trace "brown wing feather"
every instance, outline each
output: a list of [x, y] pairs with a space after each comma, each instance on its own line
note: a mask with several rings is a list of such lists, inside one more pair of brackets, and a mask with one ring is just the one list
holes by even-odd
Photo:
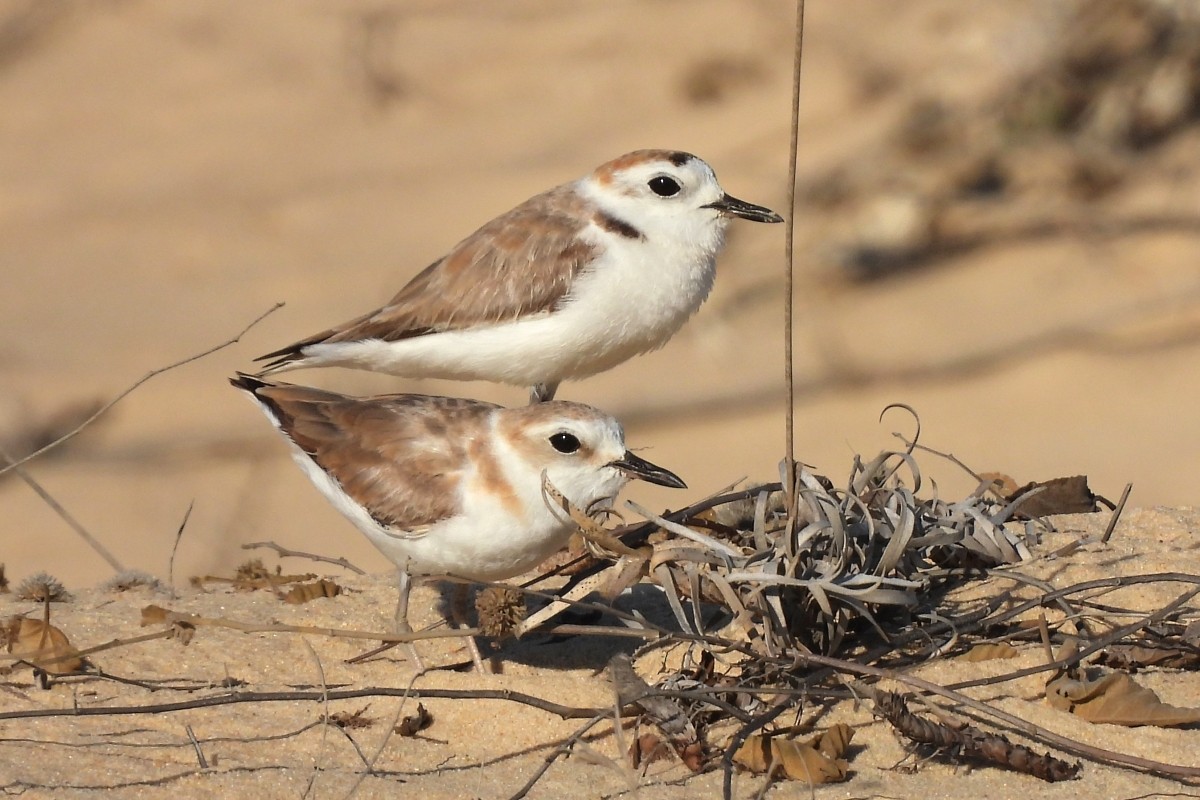
[[354, 501], [363, 506], [378, 522], [401, 531], [415, 531], [457, 513], [457, 491], [471, 436], [449, 436], [449, 430], [476, 430], [497, 406], [473, 400], [419, 395], [390, 395], [360, 398], [295, 385], [270, 383], [241, 375], [231, 382], [253, 394], [278, 419], [283, 432], [328, 473]]
[[380, 309], [256, 359], [276, 359], [267, 369], [300, 359], [303, 348], [318, 343], [375, 339], [395, 341], [425, 334], [511, 320], [532, 313], [552, 310], [566, 296], [576, 275], [594, 258], [594, 247], [579, 240], [578, 235], [590, 217], [588, 202], [578, 196], [568, 184], [537, 196], [483, 226], [444, 257], [423, 270]]

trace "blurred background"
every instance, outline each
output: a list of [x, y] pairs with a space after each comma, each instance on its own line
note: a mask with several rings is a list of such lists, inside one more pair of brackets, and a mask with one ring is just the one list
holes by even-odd
[[[688, 149], [711, 163], [730, 194], [789, 213], [786, 207], [794, 4], [777, 0], [395, 1], [0, 0], [0, 445], [15, 457], [57, 437], [144, 374], [225, 341], [278, 301], [286, 305], [221, 352], [153, 378], [75, 440], [28, 465], [28, 472], [126, 565], [163, 575], [185, 508], [195, 503], [176, 558], [176, 580], [243, 561], [240, 543], [267, 539], [385, 570], [388, 565], [306, 482], [263, 417], [225, 382], [260, 354], [375, 307], [466, 234], [526, 198], [633, 148]], [[1195, 505], [1200, 471], [1200, 15], [1191, 1], [809, 0], [801, 100], [796, 273], [796, 454], [841, 485], [855, 456], [898, 445], [891, 431], [913, 432], [904, 414], [878, 415], [889, 402], [907, 402], [921, 414], [923, 444], [954, 453], [977, 471], [1004, 471], [1020, 482], [1081, 473], [1113, 500], [1133, 481], [1132, 505]], [[681, 507], [741, 478], [773, 480], [784, 452], [783, 227], [734, 223], [712, 299], [667, 347], [593, 379], [564, 385], [559, 397], [596, 404], [625, 421], [629, 443], [690, 482], [687, 494], [633, 486], [629, 495], [657, 507]], [[14, 579], [43, 568], [76, 585], [99, 583], [110, 570], [18, 476], [0, 476], [0, 558]], [[348, 392], [421, 391], [523, 404], [525, 390], [320, 370], [285, 377]], [[961, 470], [927, 456], [922, 462], [947, 497], [975, 488]]]

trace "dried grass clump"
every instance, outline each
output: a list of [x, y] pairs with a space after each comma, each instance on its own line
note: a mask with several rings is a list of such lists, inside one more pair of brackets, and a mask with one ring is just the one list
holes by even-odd
[[157, 593], [161, 593], [166, 591], [159, 579], [148, 573], [137, 570], [124, 570], [103, 583], [100, 588], [104, 591], [115, 592], [125, 592], [137, 589], [145, 589]]
[[[956, 502], [916, 496], [921, 486], [920, 470], [913, 453], [888, 451], [865, 464], [856, 459], [844, 489], [798, 466], [795, 521], [789, 525], [775, 485], [752, 493], [754, 514], [710, 512], [698, 520], [709, 532], [660, 519], [653, 520], [675, 537], [655, 545], [648, 572], [663, 588], [680, 627], [699, 636], [725, 626], [724, 636], [751, 643], [764, 654], [780, 654], [796, 644], [828, 655], [839, 650], [848, 632], [867, 623], [888, 640], [882, 616], [923, 606], [970, 570], [1018, 562], [1030, 556], [1024, 541], [1027, 532], [1005, 529], [1018, 504], [989, 499], [987, 481], [970, 495]], [[720, 606], [726, 613], [706, 618], [695, 604], [685, 612], [684, 598]], [[911, 475], [911, 489], [899, 476]]]

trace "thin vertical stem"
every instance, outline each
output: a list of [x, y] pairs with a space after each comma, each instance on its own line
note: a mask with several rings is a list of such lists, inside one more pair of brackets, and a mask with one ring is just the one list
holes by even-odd
[[788, 204], [789, 211], [785, 239], [785, 266], [784, 331], [785, 375], [787, 403], [785, 429], [786, 450], [785, 461], [785, 494], [790, 517], [795, 509], [795, 484], [796, 480], [794, 438], [794, 406], [795, 392], [793, 370], [793, 338], [794, 245], [798, 143], [799, 108], [805, 10], [805, 0], [797, 0], [792, 89], [792, 109], [790, 133]]

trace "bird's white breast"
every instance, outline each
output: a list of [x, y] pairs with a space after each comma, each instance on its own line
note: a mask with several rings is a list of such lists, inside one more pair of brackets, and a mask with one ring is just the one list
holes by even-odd
[[699, 308], [712, 289], [715, 277], [715, 258], [722, 241], [723, 229], [719, 223], [689, 225], [683, 236], [676, 227], [669, 231], [647, 228], [641, 240], [590, 227], [584, 236], [603, 246], [603, 254], [579, 279], [557, 315], [561, 336], [572, 342], [576, 358], [564, 365], [563, 377], [580, 377], [607, 369], [633, 356], [661, 347]]

